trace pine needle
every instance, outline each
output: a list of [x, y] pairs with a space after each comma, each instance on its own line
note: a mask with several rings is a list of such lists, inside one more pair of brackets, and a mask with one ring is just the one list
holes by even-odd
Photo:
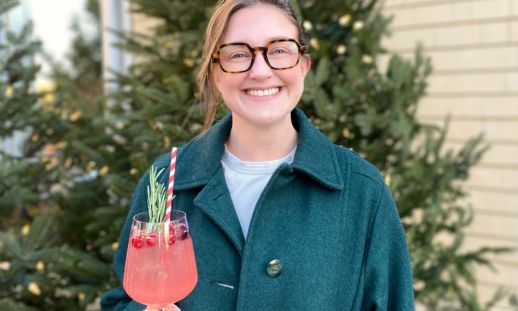
[[157, 170], [153, 165], [150, 170], [150, 177], [149, 184], [147, 188], [147, 203], [149, 215], [149, 221], [152, 227], [159, 223], [163, 222], [165, 217], [165, 213], [167, 196], [167, 191], [164, 185], [158, 182], [158, 179], [164, 170], [163, 167], [157, 174]]

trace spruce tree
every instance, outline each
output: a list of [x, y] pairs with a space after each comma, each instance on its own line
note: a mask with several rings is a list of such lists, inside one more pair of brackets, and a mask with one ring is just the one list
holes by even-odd
[[[40, 48], [40, 42], [30, 40], [32, 25], [27, 23], [19, 32], [9, 31], [6, 24], [6, 19], [2, 18], [0, 22], [0, 33], [4, 39], [0, 43], [0, 139], [4, 140], [18, 133], [27, 131], [35, 117], [34, 107], [40, 96], [32, 92], [33, 84], [39, 67], [32, 62], [32, 58]], [[22, 173], [27, 167], [15, 155], [1, 151], [0, 158], [0, 212], [1, 218], [0, 223], [2, 227], [9, 225], [11, 218], [21, 211], [27, 202], [35, 204], [38, 200], [36, 188], [29, 178], [24, 177]], [[0, 15], [3, 17], [17, 5], [17, 1], [3, 1], [0, 5]]]
[[[101, 150], [105, 140], [104, 103], [101, 99], [100, 58], [99, 35], [86, 42], [80, 27], [76, 26], [76, 37], [70, 58], [75, 66], [70, 70], [56, 67], [52, 74], [56, 86], [37, 91], [34, 79], [40, 68], [34, 64], [34, 56], [41, 52], [40, 43], [31, 37], [32, 24], [28, 23], [18, 34], [4, 29], [7, 41], [1, 46], [2, 66], [0, 89], [0, 138], [7, 138], [16, 130], [21, 130], [29, 133], [29, 139], [24, 141], [20, 156], [14, 157], [3, 153], [0, 158], [0, 174], [2, 178], [0, 189], [1, 224], [0, 233], [0, 310], [69, 310], [84, 309], [113, 284], [113, 273], [110, 264], [114, 249], [113, 238], [106, 235], [104, 218], [119, 229], [122, 222], [98, 215], [98, 207], [109, 205], [108, 183], [97, 177], [108, 173], [95, 163], [91, 150]], [[17, 1], [2, 1], [0, 14], [5, 14], [16, 5]], [[95, 1], [91, 1], [93, 12], [97, 13]], [[90, 130], [101, 135], [92, 135]]]

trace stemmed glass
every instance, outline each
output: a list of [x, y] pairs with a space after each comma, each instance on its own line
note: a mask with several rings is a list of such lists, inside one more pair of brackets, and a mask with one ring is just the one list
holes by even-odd
[[148, 306], [147, 310], [172, 310], [172, 304], [186, 297], [194, 288], [198, 279], [193, 246], [185, 213], [177, 210], [171, 210], [171, 222], [151, 223], [147, 212], [139, 213], [133, 219], [128, 245], [123, 282], [123, 286], [128, 295], [135, 301]]

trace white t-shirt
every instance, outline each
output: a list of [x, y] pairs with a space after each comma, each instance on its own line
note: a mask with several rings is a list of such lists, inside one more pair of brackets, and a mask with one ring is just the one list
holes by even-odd
[[258, 200], [260, 196], [272, 175], [279, 165], [283, 163], [293, 164], [296, 148], [296, 146], [288, 155], [280, 159], [268, 161], [258, 162], [243, 161], [232, 154], [225, 148], [221, 162], [224, 170], [225, 179], [239, 220], [246, 240], [252, 215]]

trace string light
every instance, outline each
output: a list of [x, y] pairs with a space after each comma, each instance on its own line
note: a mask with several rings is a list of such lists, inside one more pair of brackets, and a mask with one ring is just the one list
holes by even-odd
[[355, 23], [354, 21], [353, 28], [356, 31], [360, 30], [364, 28], [364, 23], [361, 21], [356, 21]]
[[41, 294], [41, 290], [39, 286], [36, 282], [30, 282], [28, 285], [28, 291], [34, 295], [40, 296], [39, 295]]
[[78, 111], [74, 111], [69, 117], [69, 120], [73, 122], [76, 122], [78, 120], [82, 117], [82, 112]]
[[387, 186], [390, 186], [392, 179], [391, 175], [389, 174], [388, 174], [384, 176], [384, 181]]
[[372, 64], [373, 60], [373, 59], [370, 55], [364, 54], [362, 57], [362, 62], [366, 64]]
[[8, 96], [8, 98], [12, 96], [14, 92], [13, 93], [13, 89], [12, 86], [8, 85], [5, 90], [5, 94], [7, 98]]
[[351, 19], [351, 16], [347, 14], [342, 16], [341, 16], [338, 21], [341, 26], [346, 26], [350, 23]]
[[311, 22], [307, 20], [303, 22], [303, 27], [306, 32], [307, 32], [311, 31], [313, 27]]
[[183, 59], [183, 64], [188, 67], [191, 68], [194, 66], [194, 60], [191, 58], [187, 58]]
[[99, 175], [102, 176], [106, 175], [109, 171], [109, 167], [107, 166], [103, 166], [99, 171]]
[[35, 267], [36, 267], [36, 270], [41, 272], [42, 271], [45, 269], [45, 265], [42, 261], [38, 261]]
[[310, 43], [310, 44], [315, 50], [319, 50], [320, 46], [319, 45], [318, 39], [314, 38], [311, 38]]
[[348, 48], [344, 45], [343, 44], [339, 45], [336, 49], [336, 51], [338, 55], [342, 55], [346, 53], [347, 49]]
[[0, 262], [0, 270], [6, 271], [10, 269], [10, 262], [6, 261], [2, 261], [4, 262]]
[[24, 236], [27, 236], [29, 234], [30, 230], [30, 226], [29, 224], [25, 224], [22, 228], [21, 230], [21, 234]]

